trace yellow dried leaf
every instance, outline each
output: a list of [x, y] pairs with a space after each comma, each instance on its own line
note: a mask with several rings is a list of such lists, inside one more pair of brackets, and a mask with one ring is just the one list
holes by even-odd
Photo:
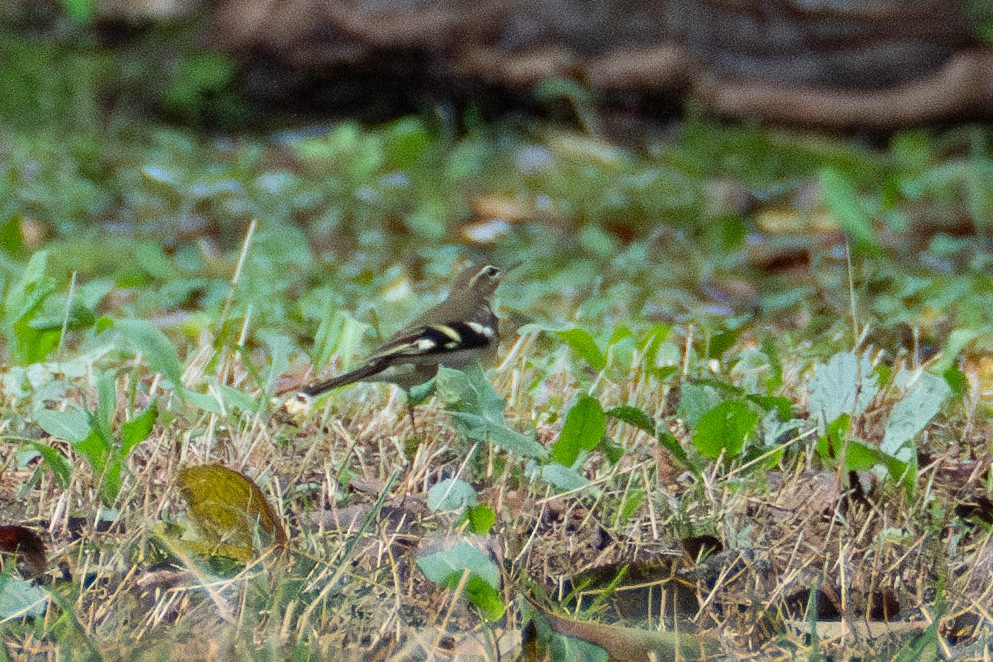
[[[274, 511], [257, 485], [242, 474], [218, 464], [182, 468], [177, 475], [176, 480], [181, 494], [188, 504], [190, 515], [202, 532], [207, 542], [213, 549], [212, 555], [248, 560], [264, 547], [274, 544], [282, 546], [287, 542], [286, 534]], [[256, 541], [261, 544], [257, 550]]]

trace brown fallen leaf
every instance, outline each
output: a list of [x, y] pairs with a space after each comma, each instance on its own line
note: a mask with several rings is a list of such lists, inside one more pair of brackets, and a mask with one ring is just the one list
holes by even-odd
[[46, 553], [46, 546], [39, 536], [26, 527], [17, 525], [0, 526], [0, 552], [20, 556], [27, 568], [33, 576], [39, 576], [44, 574], [47, 568]]

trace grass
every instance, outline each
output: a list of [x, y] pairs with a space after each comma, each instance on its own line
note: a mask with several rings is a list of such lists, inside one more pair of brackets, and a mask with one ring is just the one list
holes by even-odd
[[[687, 118], [677, 135], [629, 149], [596, 135], [533, 123], [450, 126], [411, 116], [376, 128], [347, 123], [257, 137], [212, 137], [158, 124], [100, 121], [98, 104], [49, 104], [54, 116], [35, 125], [12, 122], [0, 135], [0, 267], [5, 363], [0, 416], [0, 524], [27, 524], [49, 544], [47, 579], [32, 583], [30, 567], [6, 562], [0, 575], [0, 658], [204, 659], [209, 657], [422, 659], [434, 655], [516, 655], [537, 636], [550, 651], [596, 659], [618, 641], [663, 658], [717, 647], [710, 657], [984, 659], [990, 647], [990, 338], [989, 219], [992, 161], [988, 126], [898, 133], [883, 145]], [[411, 428], [402, 394], [384, 385], [359, 385], [330, 395], [296, 428], [272, 419], [281, 393], [315, 377], [345, 370], [371, 343], [438, 299], [461, 259], [524, 262], [498, 291], [505, 342], [493, 372], [444, 373]], [[284, 547], [252, 507], [224, 502], [224, 493], [256, 494], [236, 481], [185, 499], [181, 468], [217, 463], [251, 477], [289, 538]], [[97, 69], [84, 57], [84, 72], [36, 93], [93, 96]]]

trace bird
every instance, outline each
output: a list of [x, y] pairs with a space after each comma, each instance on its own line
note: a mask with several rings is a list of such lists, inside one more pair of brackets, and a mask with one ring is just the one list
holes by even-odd
[[423, 313], [375, 349], [356, 369], [333, 378], [304, 387], [283, 403], [283, 413], [294, 419], [310, 408], [315, 399], [326, 392], [360, 381], [393, 383], [409, 393], [411, 388], [426, 383], [436, 375], [440, 366], [458, 369], [478, 360], [485, 365], [494, 362], [499, 342], [498, 319], [491, 306], [490, 299], [501, 282], [502, 270], [490, 264], [474, 264], [461, 271], [454, 281], [446, 299]]

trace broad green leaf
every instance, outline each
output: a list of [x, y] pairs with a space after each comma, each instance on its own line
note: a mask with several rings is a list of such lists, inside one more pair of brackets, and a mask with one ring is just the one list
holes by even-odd
[[468, 578], [465, 588], [465, 592], [468, 598], [481, 612], [486, 619], [492, 622], [497, 621], [503, 616], [505, 609], [502, 596], [499, 590], [477, 575], [473, 574]]
[[463, 371], [440, 366], [434, 381], [436, 394], [447, 411], [468, 412], [482, 417], [482, 408], [477, 391], [467, 375]]
[[598, 445], [606, 431], [606, 416], [598, 400], [588, 395], [583, 395], [569, 411], [561, 432], [551, 451], [551, 460], [565, 467], [570, 467], [575, 463], [581, 452], [590, 451]]
[[741, 453], [748, 438], [756, 429], [759, 419], [758, 414], [745, 403], [738, 400], [726, 400], [700, 418], [694, 431], [692, 439], [695, 447], [704, 457], [717, 458], [723, 452], [728, 457], [736, 457]]
[[821, 171], [819, 179], [824, 198], [832, 217], [850, 239], [853, 247], [856, 251], [875, 253], [881, 251], [872, 222], [871, 217], [852, 183], [839, 170], [828, 168]]
[[183, 367], [175, 348], [161, 330], [150, 321], [135, 319], [116, 319], [113, 324], [114, 328], [118, 329], [137, 351], [141, 352], [151, 368], [164, 375], [171, 381], [174, 388], [178, 391], [182, 386], [182, 377]]
[[6, 253], [5, 259], [13, 258], [20, 259], [25, 251], [24, 238], [22, 230], [23, 213], [13, 213], [5, 214], [0, 222], [0, 250]]
[[196, 407], [207, 412], [217, 414], [221, 414], [222, 410], [219, 402], [213, 395], [205, 393], [200, 393], [181, 387], [176, 388], [176, 392], [185, 400]]
[[89, 435], [91, 431], [90, 417], [87, 412], [72, 410], [59, 411], [55, 410], [39, 410], [33, 416], [36, 423], [48, 434], [54, 437], [73, 443], [81, 441]]
[[475, 489], [468, 483], [460, 479], [447, 478], [441, 481], [430, 489], [427, 496], [427, 507], [433, 512], [459, 510], [476, 505], [478, 503]]
[[13, 284], [8, 292], [5, 302], [4, 317], [9, 324], [23, 319], [37, 309], [41, 303], [56, 287], [54, 279], [46, 276], [48, 252], [44, 250], [39, 250], [32, 255], [24, 269], [18, 281]]
[[553, 632], [548, 641], [548, 650], [552, 660], [568, 660], [572, 662], [608, 662], [609, 656], [605, 649], [593, 643], [577, 638]]
[[598, 372], [602, 371], [606, 365], [606, 356], [589, 332], [580, 328], [567, 329], [569, 330], [556, 331], [555, 334], [581, 357], [586, 361], [589, 366]]
[[97, 430], [91, 428], [91, 432], [82, 440], [73, 444], [73, 448], [82, 455], [90, 465], [96, 478], [103, 474], [108, 457], [113, 450], [107, 443]]
[[468, 599], [479, 608], [485, 617], [490, 620], [496, 620], [503, 616], [504, 606], [499, 592], [500, 584], [500, 570], [486, 553], [464, 541], [460, 541], [452, 547], [433, 554], [423, 556], [417, 559], [418, 566], [427, 578], [434, 583], [442, 586], [455, 587], [461, 582], [465, 572], [469, 574], [465, 587], [465, 593]]
[[256, 413], [259, 409], [260, 401], [239, 390], [222, 383], [216, 383], [212, 386], [220, 395], [224, 404], [228, 409], [237, 408], [247, 412]]
[[487, 535], [490, 531], [496, 521], [496, 515], [494, 511], [491, 507], [484, 505], [478, 505], [468, 509], [466, 515], [472, 532], [479, 535]]
[[500, 571], [489, 555], [478, 548], [464, 541], [460, 541], [447, 549], [417, 558], [417, 565], [428, 579], [437, 585], [454, 586], [460, 582], [464, 571], [468, 570], [470, 574], [479, 577], [494, 589], [500, 588]]
[[719, 359], [736, 343], [741, 332], [741, 329], [735, 329], [716, 334], [710, 337], [707, 348], [709, 358]]
[[146, 439], [151, 432], [158, 413], [157, 401], [153, 400], [143, 412], [123, 424], [121, 428], [121, 445], [120, 452], [123, 457], [127, 457], [134, 447]]
[[453, 412], [464, 412], [482, 417], [494, 424], [502, 425], [504, 421], [504, 399], [493, 387], [478, 362], [473, 362], [458, 371], [441, 365], [435, 378], [436, 394], [444, 404], [446, 409]]
[[851, 352], [841, 352], [831, 357], [827, 363], [815, 365], [814, 374], [809, 385], [810, 397], [808, 401], [808, 410], [822, 432], [825, 424], [835, 421], [841, 414], [857, 415], [862, 413], [878, 392], [878, 383], [872, 369], [872, 364], [866, 356], [861, 359]]
[[940, 410], [952, 393], [945, 379], [923, 371], [918, 379], [908, 390], [902, 399], [894, 405], [886, 424], [884, 435], [880, 450], [888, 455], [904, 462], [908, 461], [915, 456], [912, 440]]
[[791, 420], [792, 416], [792, 404], [790, 400], [784, 397], [774, 396], [763, 396], [750, 394], [745, 396], [751, 401], [757, 404], [765, 410], [770, 411], [775, 411], [780, 421], [786, 422]]
[[846, 469], [852, 471], [863, 471], [868, 470], [877, 465], [885, 463], [885, 456], [879, 449], [857, 441], [850, 441], [847, 446], [845, 453]]
[[40, 331], [30, 328], [31, 321], [40, 312], [45, 301], [57, 288], [56, 281], [46, 274], [48, 251], [41, 250], [33, 254], [21, 275], [20, 279], [9, 288], [5, 301], [3, 317], [4, 331], [10, 345], [9, 350], [15, 362], [20, 366], [43, 361], [58, 343], [60, 331]]
[[285, 335], [264, 330], [257, 334], [266, 347], [270, 358], [270, 366], [265, 385], [266, 397], [263, 401], [267, 400], [272, 394], [276, 380], [279, 376], [285, 373], [289, 365], [289, 357], [292, 350], [293, 342]]
[[6, 620], [24, 616], [38, 618], [43, 617], [47, 611], [48, 595], [45, 589], [29, 581], [18, 578], [4, 572], [0, 577], [0, 624]]
[[649, 369], [655, 369], [660, 346], [665, 342], [671, 331], [671, 326], [658, 324], [650, 328], [640, 340], [639, 347], [643, 353], [645, 367]]
[[580, 489], [590, 485], [591, 481], [574, 469], [554, 462], [542, 466], [540, 475], [543, 480], [562, 492], [566, 492]]
[[684, 383], [681, 388], [680, 399], [677, 408], [677, 415], [691, 428], [696, 426], [700, 418], [707, 412], [713, 409], [721, 400], [721, 394], [712, 386], [694, 383]]
[[88, 328], [94, 324], [96, 317], [90, 309], [77, 302], [73, 302], [67, 316], [62, 305], [63, 309], [58, 315], [40, 315], [30, 318], [27, 323], [27, 327], [34, 331], [60, 331], [64, 326], [69, 329]]
[[457, 429], [468, 438], [495, 444], [508, 451], [524, 457], [543, 458], [548, 457], [548, 451], [532, 437], [515, 432], [475, 414], [460, 412], [451, 412], [450, 416]]

